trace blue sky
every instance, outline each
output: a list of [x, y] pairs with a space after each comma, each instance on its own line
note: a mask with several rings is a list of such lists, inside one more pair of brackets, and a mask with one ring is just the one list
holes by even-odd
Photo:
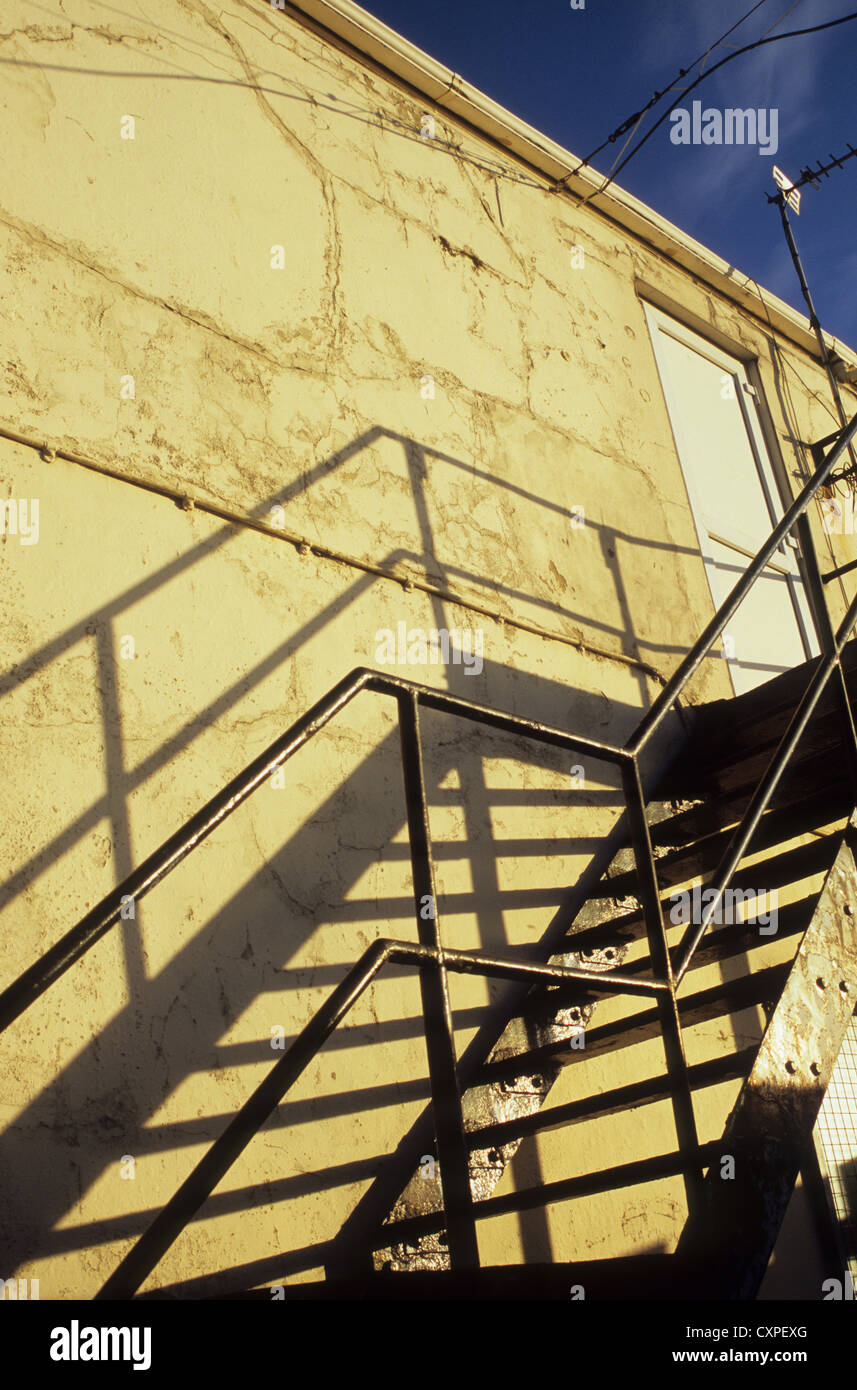
[[[584, 10], [573, 10], [568, 0], [366, 0], [364, 7], [525, 120], [582, 158], [664, 87], [751, 8], [753, 0], [586, 0]], [[667, 120], [619, 176], [618, 183], [729, 262], [799, 309], [804, 307], [776, 208], [766, 202], [774, 163], [795, 177], [803, 166], [846, 152], [848, 140], [857, 147], [857, 22], [825, 32], [775, 43], [733, 60], [687, 96], [709, 108], [776, 108], [778, 146], [773, 158], [748, 145], [675, 145]], [[814, 187], [802, 189], [801, 213], [792, 222], [822, 326], [857, 350], [857, 157]], [[857, 11], [857, 0], [797, 0], [767, 0], [726, 42], [739, 47], [766, 34], [807, 27]], [[624, 137], [592, 161], [595, 169], [607, 173]], [[707, 67], [732, 50], [724, 46], [710, 55]], [[676, 92], [656, 108], [656, 117], [671, 104]], [[651, 115], [634, 138], [647, 131]]]

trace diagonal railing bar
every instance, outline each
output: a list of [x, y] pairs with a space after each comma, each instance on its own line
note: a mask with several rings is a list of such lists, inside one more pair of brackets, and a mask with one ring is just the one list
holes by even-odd
[[[817, 633], [822, 654], [827, 655], [836, 648], [836, 637], [824, 593], [822, 576], [808, 518], [805, 512], [798, 521], [798, 534], [805, 566]], [[851, 699], [841, 662], [838, 656], [831, 676], [836, 688], [836, 698], [839, 706], [850, 778], [855, 805], [857, 805], [857, 731]], [[817, 465], [821, 462], [820, 445], [816, 444], [812, 452]]]
[[[607, 987], [607, 976], [602, 972], [600, 977], [575, 968], [525, 962], [494, 956], [381, 938], [369, 946], [223, 1131], [96, 1295], [98, 1299], [130, 1298], [143, 1282], [335, 1030], [386, 964], [412, 965], [486, 977], [549, 984], [582, 982], [592, 986], [599, 980]], [[631, 992], [660, 995], [668, 988], [663, 982], [637, 982]]]
[[415, 951], [421, 963], [428, 950], [382, 939], [370, 945], [245, 1103], [103, 1285], [95, 1299], [126, 1299], [133, 1295], [248, 1144], [341, 1021], [387, 962], [412, 963]]
[[0, 994], [0, 1033], [4, 1030], [116, 924], [128, 899], [138, 902], [206, 838], [255, 791], [364, 690], [397, 698], [410, 691], [423, 707], [462, 718], [550, 746], [621, 765], [631, 759], [626, 750], [602, 742], [573, 735], [549, 725], [499, 711], [409, 681], [359, 667], [342, 680], [209, 801], [16, 980]]
[[[472, 1201], [447, 979], [448, 970], [522, 981], [584, 985], [584, 991], [655, 995], [661, 1025], [679, 1146], [691, 1210], [695, 1203], [708, 1146], [699, 1146], [676, 991], [831, 676], [835, 673], [857, 800], [857, 736], [851, 704], [840, 661], [841, 650], [857, 623], [856, 597], [834, 638], [806, 510], [857, 433], [857, 416], [846, 426], [638, 726], [623, 749], [364, 668], [355, 669], [229, 783], [0, 996], [1, 1032], [115, 924], [126, 901], [146, 894], [270, 776], [364, 689], [397, 698], [419, 944], [380, 940], [368, 948], [197, 1165], [97, 1295], [101, 1299], [131, 1297], [386, 962], [418, 965], [444, 1201], [443, 1221], [449, 1230], [451, 1263], [459, 1268], [479, 1265], [474, 1221], [486, 1206]], [[444, 949], [438, 923], [419, 725], [420, 706], [618, 765], [622, 776], [628, 820], [655, 979], [541, 964]], [[799, 525], [821, 653], [807, 689], [713, 876], [714, 899], [682, 942], [677, 970], [669, 949], [640, 772], [640, 754], [785, 537]], [[420, 910], [427, 900], [434, 910], [427, 919]]]
[[[637, 1160], [601, 1170], [487, 1197], [474, 1202], [474, 1214], [477, 1220], [490, 1219], [501, 1215], [543, 1208], [553, 1203], [573, 1200], [636, 1185], [643, 1181], [651, 1181], [684, 1173], [691, 1162], [696, 1165], [697, 1159], [689, 1161], [686, 1155], [675, 1152]], [[412, 1243], [443, 1229], [443, 1214], [428, 1213], [385, 1223], [371, 1243], [373, 1250], [389, 1249], [390, 1243]], [[722, 1141], [712, 1141], [699, 1146], [698, 1161], [704, 1167], [716, 1164], [723, 1154]]]
[[127, 899], [140, 900], [273, 773], [318, 732], [363, 689], [395, 696], [406, 690], [415, 690], [423, 707], [456, 715], [484, 725], [624, 766], [635, 761], [779, 545], [800, 518], [857, 432], [856, 415], [833, 445], [823, 461], [665, 687], [624, 748], [581, 737], [395, 677], [360, 668], [349, 674], [177, 831], [0, 995], [0, 1033], [117, 923]]
[[626, 745], [628, 751], [638, 756], [686, 686], [727, 624], [739, 607], [783, 540], [791, 531], [828, 478], [841, 454], [847, 449], [857, 434], [857, 414], [837, 438], [818, 469], [795, 499], [760, 550], [714, 615], [642, 720]]
[[802, 697], [717, 867], [707, 888], [708, 903], [697, 924], [692, 925], [679, 947], [679, 963], [675, 972], [676, 985], [680, 984], [688, 969], [697, 946], [718, 910], [726, 888], [744, 855], [775, 790], [805, 730], [832, 673], [837, 667], [843, 646], [857, 624], [857, 596], [855, 596], [837, 633], [833, 649], [825, 656], [820, 657], [806, 691]]

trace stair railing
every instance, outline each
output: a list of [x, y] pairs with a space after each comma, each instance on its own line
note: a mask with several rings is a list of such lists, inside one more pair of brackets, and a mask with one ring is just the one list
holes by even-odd
[[[851, 603], [836, 635], [832, 631], [806, 511], [857, 433], [856, 415], [833, 445], [622, 749], [361, 667], [347, 676], [227, 785], [0, 995], [0, 1032], [6, 1028], [119, 921], [124, 903], [142, 898], [363, 689], [396, 698], [398, 705], [415, 908], [420, 944], [380, 940], [370, 946], [297, 1037], [109, 1278], [97, 1298], [127, 1298], [133, 1295], [348, 1012], [386, 963], [409, 964], [419, 968], [432, 1100], [451, 1267], [472, 1268], [479, 1260], [448, 989], [449, 971], [536, 983], [572, 984], [590, 991], [654, 995], [659, 1012], [681, 1159], [691, 1210], [700, 1199], [703, 1167], [711, 1146], [698, 1143], [676, 991], [828, 682], [835, 671], [857, 803], [857, 734], [839, 656], [857, 621], [857, 598]], [[441, 941], [423, 772], [419, 709], [432, 709], [615, 765], [620, 769], [654, 975], [650, 978], [533, 963], [448, 949]], [[711, 881], [717, 895], [680, 945], [676, 966], [667, 938], [640, 770], [640, 755], [784, 539], [797, 526], [800, 531], [814, 617], [822, 653], [808, 687]], [[422, 914], [428, 896], [435, 915]]]
[[[831, 677], [836, 688], [837, 701], [845, 735], [846, 755], [852, 784], [853, 806], [857, 806], [857, 737], [853, 710], [840, 660], [842, 649], [857, 624], [857, 596], [852, 600], [836, 633], [832, 627], [812, 533], [807, 514], [808, 506], [830, 476], [839, 457], [846, 451], [857, 434], [857, 415], [834, 437], [835, 442], [801, 491], [642, 720], [626, 745], [637, 765], [640, 754], [767, 565], [776, 550], [796, 527], [799, 533], [814, 623], [821, 653], [807, 687], [708, 884], [707, 905], [698, 923], [691, 923], [678, 950], [674, 977], [676, 986], [681, 983], [705, 931], [718, 914], [726, 890], [747, 848]], [[654, 861], [638, 822], [646, 820], [642, 800], [635, 797], [631, 824], [638, 870], [654, 875]]]

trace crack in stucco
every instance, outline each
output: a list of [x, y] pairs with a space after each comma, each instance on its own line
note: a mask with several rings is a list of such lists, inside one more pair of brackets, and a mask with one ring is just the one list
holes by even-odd
[[[260, 358], [271, 366], [282, 369], [283, 363], [259, 344], [229, 333], [201, 311], [193, 311], [144, 290], [97, 264], [87, 255], [84, 248], [76, 248], [70, 243], [63, 243], [48, 235], [45, 231], [2, 209], [0, 213], [0, 223], [32, 243], [42, 246], [56, 254], [62, 255], [102, 278], [119, 289], [155, 307], [176, 315], [196, 327], [211, 333]], [[310, 370], [290, 358], [289, 368], [298, 371]]]
[[211, 12], [201, 0], [197, 0], [191, 7], [227, 45], [238, 61], [254, 93], [262, 113], [278, 133], [289, 150], [298, 153], [311, 173], [318, 179], [327, 216], [329, 230], [325, 259], [332, 313], [333, 329], [328, 346], [328, 363], [340, 345], [344, 327], [344, 310], [340, 301], [341, 275], [341, 240], [333, 184], [330, 174], [310, 148], [284, 122], [258, 83], [259, 69], [255, 68], [238, 40]]
[[128, 34], [116, 33], [103, 26], [80, 24], [68, 19], [68, 29], [63, 31], [59, 25], [47, 25], [31, 24], [8, 31], [0, 31], [0, 44], [10, 39], [25, 40], [36, 43], [69, 43], [75, 40], [76, 32], [95, 36], [110, 44], [122, 44], [129, 42], [159, 46], [161, 42], [159, 35], [149, 38], [143, 33]]
[[0, 32], [0, 43], [4, 43], [10, 39], [25, 39], [43, 43], [62, 42], [69, 42], [73, 40], [75, 28], [81, 27], [70, 23], [67, 32], [56, 32], [58, 26], [28, 25], [24, 27]]

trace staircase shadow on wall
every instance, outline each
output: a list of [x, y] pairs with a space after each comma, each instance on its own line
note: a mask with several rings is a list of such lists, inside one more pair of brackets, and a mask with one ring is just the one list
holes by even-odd
[[[21, 1262], [126, 1238], [145, 1228], [155, 1211], [147, 1209], [56, 1231], [88, 1189], [126, 1154], [209, 1143], [219, 1134], [230, 1114], [214, 1115], [152, 1129], [145, 1122], [180, 1084], [197, 1071], [271, 1059], [269, 1039], [220, 1047], [217, 1042], [265, 986], [259, 976], [282, 989], [283, 965], [316, 931], [314, 917], [297, 914], [287, 896], [272, 902], [271, 884], [288, 883], [295, 866], [321, 861], [333, 851], [325, 836], [359, 846], [337, 884], [341, 899], [377, 859], [376, 843], [389, 844], [404, 824], [404, 800], [391, 799], [386, 788], [401, 782], [398, 733], [388, 736], [326, 801], [323, 807], [152, 980], [131, 979], [132, 1000], [16, 1119], [0, 1140], [0, 1169], [7, 1197], [4, 1248], [8, 1276]], [[504, 741], [474, 733], [467, 745], [432, 751], [444, 717], [425, 722], [431, 805], [446, 774], [456, 771], [470, 819], [468, 843], [474, 881], [483, 890], [445, 906], [476, 911], [480, 947], [505, 949], [504, 904], [532, 910], [550, 937], [568, 917], [568, 894], [557, 890], [500, 892], [491, 821], [494, 806], [481, 763], [487, 745], [497, 757]], [[113, 824], [118, 879], [132, 866], [126, 816], [128, 795], [192, 741], [200, 724], [231, 708], [264, 678], [298, 656], [308, 637], [326, 625], [377, 579], [363, 574], [343, 596], [237, 682], [143, 765], [131, 786], [127, 775], [115, 778], [106, 798]], [[474, 682], [450, 667], [448, 687], [456, 693], [596, 735], [606, 721], [604, 699], [489, 662]], [[97, 633], [139, 599], [213, 553], [234, 533], [229, 526], [80, 623], [30, 659], [7, 682], [7, 688], [43, 669], [93, 625]], [[332, 1114], [366, 1114], [396, 1098], [421, 1102], [428, 1092], [425, 1078], [414, 1078], [403, 1088], [386, 1078], [356, 1095], [283, 1103], [267, 1128], [288, 1127]], [[357, 1160], [267, 1184], [263, 1192], [214, 1193], [198, 1219], [243, 1208], [255, 1201], [279, 1201], [372, 1176], [374, 1161]], [[82, 838], [105, 813], [100, 802], [20, 871], [6, 891], [14, 892], [44, 864]], [[121, 724], [115, 693], [110, 643], [99, 641], [107, 768], [116, 767], [109, 746]], [[259, 508], [260, 517], [389, 431], [372, 430]], [[507, 738], [504, 755], [530, 767], [568, 770], [555, 752]], [[420, 1036], [423, 1020], [412, 1016], [377, 1025], [370, 1037], [376, 1043]], [[621, 742], [639, 718], [640, 708], [615, 702], [609, 707], [609, 738]], [[406, 897], [382, 909], [395, 934], [415, 936], [413, 901]], [[344, 908], [346, 918], [372, 935], [391, 934], [366, 903]], [[384, 565], [406, 558], [444, 570], [426, 521], [422, 527], [428, 555], [391, 554]], [[416, 492], [431, 451], [403, 439]], [[483, 1047], [506, 1010], [499, 1004], [471, 1047]], [[619, 811], [621, 796], [609, 787], [588, 802]], [[595, 854], [596, 842], [579, 833], [569, 837], [569, 847]], [[331, 1056], [352, 1046], [346, 1027], [328, 1045]], [[331, 986], [338, 977], [335, 966], [316, 971], [315, 982]], [[456, 1019], [458, 1027], [480, 1027], [482, 1010]], [[156, 1040], [157, 1020], [175, 1020], [179, 1000], [185, 1023], [172, 1022]], [[214, 956], [231, 962], [228, 974], [211, 967]], [[373, 845], [361, 845], [361, 829], [371, 826]], [[50, 1162], [43, 1159], [45, 1133], [50, 1133]], [[371, 1034], [360, 1028], [360, 1046], [366, 1046]], [[424, 520], [427, 509], [417, 495], [417, 511]], [[437, 626], [442, 626], [443, 604], [437, 603]]]

